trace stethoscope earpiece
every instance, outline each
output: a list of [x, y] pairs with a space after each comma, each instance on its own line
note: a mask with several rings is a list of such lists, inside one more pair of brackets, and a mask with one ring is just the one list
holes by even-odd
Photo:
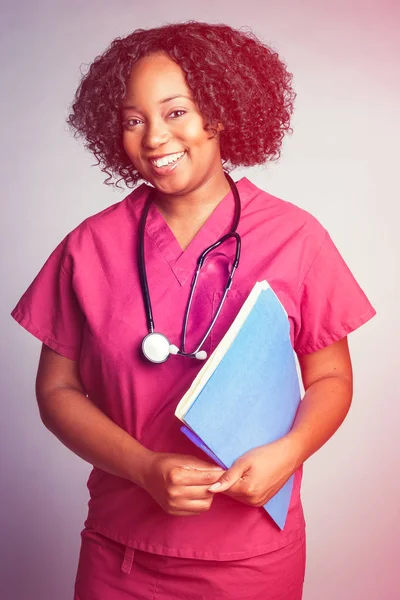
[[[239, 263], [241, 246], [241, 239], [236, 230], [240, 220], [241, 208], [240, 197], [236, 185], [227, 173], [225, 173], [235, 199], [235, 215], [231, 231], [223, 236], [213, 244], [204, 250], [198, 259], [196, 271], [192, 281], [191, 290], [185, 311], [181, 342], [181, 349], [170, 343], [165, 335], [155, 332], [149, 291], [146, 272], [144, 250], [144, 235], [147, 216], [154, 195], [156, 191], [155, 189], [150, 193], [143, 210], [139, 226], [139, 246], [138, 250], [140, 283], [146, 312], [147, 327], [149, 332], [142, 341], [142, 350], [145, 357], [153, 363], [164, 363], [171, 355], [179, 355], [203, 360], [207, 359], [207, 353], [200, 349], [211, 331], [219, 315], [232, 282], [235, 271]], [[193, 352], [189, 353], [185, 351], [186, 332], [190, 308], [199, 274], [207, 255], [227, 240], [233, 237], [236, 242], [236, 249], [235, 256], [222, 297], [216, 312], [206, 332], [198, 346]]]

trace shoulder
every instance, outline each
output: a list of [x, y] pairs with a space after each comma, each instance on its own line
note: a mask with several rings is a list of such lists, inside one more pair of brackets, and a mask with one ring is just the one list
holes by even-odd
[[128, 194], [125, 198], [86, 218], [65, 237], [60, 246], [63, 250], [65, 263], [71, 262], [73, 258], [95, 252], [101, 253], [103, 248], [111, 248], [119, 243], [123, 239], [130, 238], [133, 231], [137, 230], [138, 216], [142, 205], [148, 193], [148, 187], [143, 184]]
[[121, 223], [130, 222], [135, 219], [138, 212], [137, 207], [142, 204], [148, 192], [148, 187], [143, 184], [134, 190], [121, 200], [94, 214], [88, 217], [69, 233], [70, 238], [77, 238], [81, 235], [87, 235], [87, 231], [102, 233], [109, 231], [114, 231], [115, 225]]
[[291, 202], [282, 199], [258, 187], [246, 179], [240, 182], [244, 202], [243, 219], [249, 230], [254, 235], [257, 231], [270, 244], [275, 247], [290, 249], [297, 254], [301, 253], [303, 257], [307, 256], [310, 260], [318, 254], [328, 235], [326, 229], [315, 216]]

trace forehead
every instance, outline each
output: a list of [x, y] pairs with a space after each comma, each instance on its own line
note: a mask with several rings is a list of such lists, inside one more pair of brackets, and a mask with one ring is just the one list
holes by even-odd
[[173, 95], [180, 93], [191, 96], [190, 91], [186, 83], [184, 73], [180, 66], [171, 59], [166, 54], [158, 54], [141, 58], [133, 65], [127, 85], [127, 94], [126, 99], [138, 102], [143, 100], [152, 101], [156, 101], [170, 94]]

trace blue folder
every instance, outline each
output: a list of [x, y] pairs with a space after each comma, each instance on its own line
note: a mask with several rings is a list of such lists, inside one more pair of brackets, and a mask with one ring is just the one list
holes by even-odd
[[[222, 467], [229, 468], [237, 458], [253, 448], [273, 442], [288, 433], [292, 426], [300, 400], [300, 388], [295, 359], [289, 336], [289, 322], [285, 311], [272, 289], [268, 288], [262, 291], [236, 337], [207, 383], [183, 417], [182, 432]], [[283, 530], [289, 506], [293, 484], [293, 475], [276, 494], [263, 506], [279, 527]]]

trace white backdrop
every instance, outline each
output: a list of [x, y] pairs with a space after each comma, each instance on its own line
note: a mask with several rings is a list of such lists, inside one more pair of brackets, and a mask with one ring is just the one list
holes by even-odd
[[396, 0], [336, 2], [273, 0], [174, 2], [43, 0], [1, 1], [1, 131], [2, 135], [1, 330], [2, 407], [1, 416], [1, 596], [8, 600], [67, 600], [71, 598], [82, 524], [86, 513], [87, 494], [85, 484], [89, 467], [60, 444], [41, 424], [33, 393], [40, 343], [12, 321], [9, 312], [59, 241], [84, 218], [119, 200], [124, 195], [102, 185], [103, 175], [91, 166], [94, 161], [69, 134], [64, 121], [78, 81], [80, 64], [90, 62], [113, 38], [138, 28], [191, 19], [227, 23], [236, 27], [247, 25], [278, 50], [293, 72], [297, 97], [293, 136], [286, 140], [280, 162], [268, 168], [233, 172], [237, 180], [244, 174], [257, 185], [312, 212], [328, 230], [379, 314], [350, 338], [355, 375], [355, 395], [352, 410], [338, 434], [305, 465], [303, 497], [308, 526], [308, 558], [304, 600], [390, 600], [398, 597], [396, 556], [400, 556], [398, 423], [400, 418], [398, 397], [399, 337], [398, 144], [400, 132], [398, 112], [400, 101], [398, 29], [400, 6]]

